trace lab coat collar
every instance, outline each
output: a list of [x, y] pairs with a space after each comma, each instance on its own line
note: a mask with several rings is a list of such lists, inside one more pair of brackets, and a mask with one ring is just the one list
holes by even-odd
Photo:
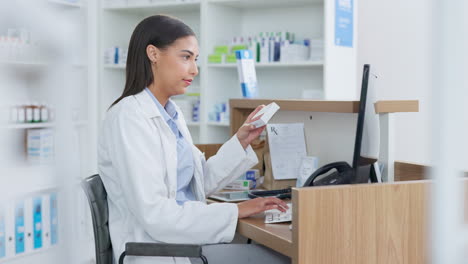
[[[143, 91], [135, 95], [134, 96], [140, 105], [143, 111], [147, 118], [151, 119], [157, 117], [163, 118], [161, 113], [151, 97], [144, 89]], [[182, 115], [178, 115], [178, 117], [175, 121], [178, 127], [184, 138], [188, 140], [191, 145], [193, 142], [189, 132], [186, 127], [185, 120]], [[177, 113], [182, 113], [180, 109], [170, 98], [169, 101], [174, 107]], [[169, 128], [169, 126], [166, 127]]]
[[140, 104], [143, 111], [147, 118], [162, 117], [162, 115], [153, 101], [149, 94], [144, 90], [141, 91], [141, 92], [135, 95], [134, 96], [138, 103]]

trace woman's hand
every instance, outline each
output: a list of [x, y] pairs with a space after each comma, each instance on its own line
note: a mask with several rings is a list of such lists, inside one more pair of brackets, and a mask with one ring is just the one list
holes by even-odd
[[244, 149], [246, 149], [251, 143], [254, 140], [262, 133], [265, 128], [265, 126], [257, 128], [254, 127], [256, 126], [249, 124], [261, 118], [261, 114], [258, 118], [252, 119], [254, 115], [264, 107], [264, 105], [260, 105], [248, 116], [246, 121], [245, 122], [239, 129], [236, 134], [240, 142]]
[[287, 204], [283, 201], [277, 198], [273, 197], [268, 197], [266, 198], [257, 198], [239, 203], [238, 204], [238, 219], [243, 218], [266, 211], [272, 209], [277, 209], [285, 213], [288, 208]]

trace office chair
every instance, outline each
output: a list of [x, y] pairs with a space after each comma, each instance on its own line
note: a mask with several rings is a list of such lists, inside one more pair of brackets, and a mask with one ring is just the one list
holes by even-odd
[[[108, 223], [109, 218], [107, 199], [107, 194], [100, 176], [96, 174], [85, 179], [80, 183], [87, 197], [90, 206], [92, 219], [95, 242], [96, 264], [113, 264], [113, 254]], [[209, 264], [206, 258], [202, 253], [202, 245], [178, 244], [148, 243], [140, 243], [130, 242], [125, 244], [125, 250], [119, 258], [119, 264], [123, 264], [125, 256], [147, 256], [170, 257], [178, 257], [201, 258], [204, 264]]]

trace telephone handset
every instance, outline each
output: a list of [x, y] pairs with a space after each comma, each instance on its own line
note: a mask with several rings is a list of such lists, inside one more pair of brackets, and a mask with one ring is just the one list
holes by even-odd
[[[325, 165], [318, 169], [308, 178], [303, 187], [314, 186], [329, 185], [348, 184], [352, 183], [354, 176], [354, 169], [346, 162], [342, 161], [340, 162], [336, 162]], [[254, 191], [256, 190], [249, 191], [248, 196], [251, 198], [263, 197], [274, 196], [281, 199], [291, 199], [291, 188], [284, 189], [263, 191]], [[333, 169], [338, 170], [317, 180], [316, 180], [319, 176], [323, 175]]]
[[[341, 161], [339, 162], [335, 162], [325, 165], [318, 169], [308, 178], [303, 187], [313, 186], [332, 185], [344, 184], [348, 184], [352, 183], [354, 176], [354, 170], [347, 162]], [[321, 178], [318, 178], [333, 169], [336, 169], [336, 171], [325, 176]]]

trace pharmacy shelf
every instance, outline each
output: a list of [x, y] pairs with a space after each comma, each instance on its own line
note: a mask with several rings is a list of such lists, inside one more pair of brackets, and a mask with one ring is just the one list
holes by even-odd
[[106, 64], [105, 63], [104, 68], [109, 69], [116, 69], [123, 70], [127, 67], [125, 65], [115, 64]]
[[22, 129], [39, 128], [46, 128], [53, 127], [56, 125], [53, 123], [25, 123], [23, 124], [9, 124], [4, 126], [5, 128], [12, 129]]
[[211, 121], [206, 123], [208, 124], [206, 125], [212, 126], [227, 127], [231, 126], [230, 125], [229, 123], [225, 122], [215, 122]]
[[[299, 67], [323, 67], [324, 64], [323, 61], [305, 61], [307, 62], [286, 63], [276, 62], [278, 63], [256, 63], [255, 66], [257, 68], [278, 68]], [[208, 67], [217, 68], [237, 68], [237, 64], [235, 63], [229, 64], [226, 63], [222, 64], [208, 64]]]
[[62, 0], [48, 0], [49, 3], [55, 4], [63, 7], [80, 8], [82, 6], [81, 1], [77, 1], [76, 3], [71, 2]]
[[188, 121], [186, 122], [187, 126], [194, 127], [198, 127], [202, 124], [199, 122], [194, 122]]
[[[103, 67], [107, 69], [113, 69], [124, 70], [126, 67], [126, 65], [116, 64], [104, 64], [104, 66]], [[200, 70], [200, 68], [202, 66], [199, 65], [197, 65]]]
[[269, 8], [290, 7], [307, 5], [314, 4], [323, 4], [324, 0], [287, 0], [289, 1], [281, 0], [209, 0], [208, 2], [210, 3], [228, 6], [242, 9], [257, 8], [263, 8], [267, 6]]
[[0, 61], [0, 65], [9, 66], [29, 67], [43, 67], [48, 66], [48, 63], [43, 62], [17, 61]]
[[145, 12], [155, 12], [155, 11], [159, 13], [164, 12], [192, 11], [196, 11], [200, 9], [200, 1], [189, 1], [185, 2], [181, 1], [160, 1], [162, 2], [157, 2], [149, 4], [120, 4], [108, 5], [103, 7], [104, 10], [115, 11], [138, 12], [138, 13]]

